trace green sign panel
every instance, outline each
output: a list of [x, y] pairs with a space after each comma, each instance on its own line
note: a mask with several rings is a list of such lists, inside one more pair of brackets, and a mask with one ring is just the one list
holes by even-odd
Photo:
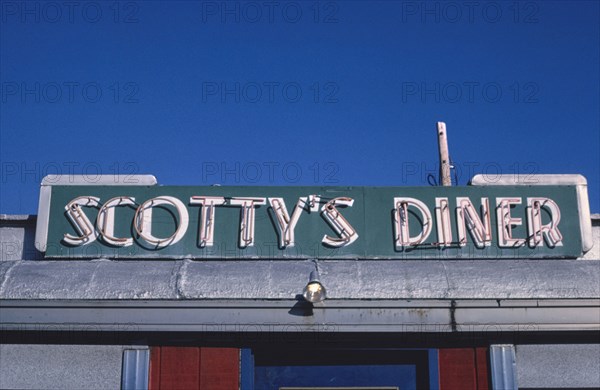
[[51, 188], [45, 256], [49, 258], [126, 258], [255, 259], [317, 258], [346, 259], [576, 258], [583, 252], [576, 186], [478, 186], [456, 187], [204, 187], [182, 186], [57, 186]]

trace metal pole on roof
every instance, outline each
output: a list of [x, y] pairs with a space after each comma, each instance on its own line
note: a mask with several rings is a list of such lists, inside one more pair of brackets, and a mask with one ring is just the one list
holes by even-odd
[[446, 126], [445, 122], [437, 122], [438, 146], [439, 150], [440, 168], [440, 181], [439, 181], [442, 186], [451, 186], [450, 165]]

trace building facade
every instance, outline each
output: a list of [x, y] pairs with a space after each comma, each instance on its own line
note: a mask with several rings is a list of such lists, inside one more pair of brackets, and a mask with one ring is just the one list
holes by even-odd
[[[590, 215], [585, 178], [575, 175], [540, 175], [534, 183], [510, 176], [490, 183], [476, 176], [467, 187], [388, 188], [162, 187], [146, 175], [134, 185], [117, 180], [86, 184], [81, 178], [46, 178], [42, 184], [38, 216], [3, 215], [0, 220], [2, 255], [0, 263], [0, 388], [143, 389], [477, 389], [599, 388], [600, 380], [600, 215]], [[315, 303], [306, 298], [307, 283], [316, 283], [327, 291]]]

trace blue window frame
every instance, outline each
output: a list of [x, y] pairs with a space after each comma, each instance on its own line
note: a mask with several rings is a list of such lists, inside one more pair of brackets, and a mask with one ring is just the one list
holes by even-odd
[[243, 349], [242, 353], [241, 370], [241, 390], [278, 390], [283, 387], [349, 387], [353, 386], [372, 387], [397, 387], [402, 390], [427, 388], [438, 389], [438, 356], [437, 349], [255, 349]]

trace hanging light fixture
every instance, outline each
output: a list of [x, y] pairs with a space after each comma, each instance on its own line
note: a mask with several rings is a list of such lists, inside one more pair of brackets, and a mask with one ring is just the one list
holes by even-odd
[[305, 300], [309, 302], [314, 303], [320, 302], [326, 299], [326, 290], [320, 280], [318, 269], [316, 269], [310, 273], [309, 281], [305, 287], [303, 291], [303, 296]]

